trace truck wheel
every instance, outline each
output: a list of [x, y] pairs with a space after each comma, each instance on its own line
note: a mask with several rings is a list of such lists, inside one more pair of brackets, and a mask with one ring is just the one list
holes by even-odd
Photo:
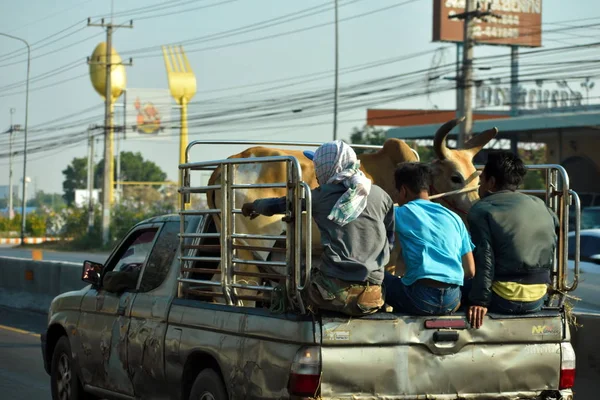
[[220, 376], [212, 369], [208, 368], [201, 371], [195, 380], [191, 390], [189, 400], [227, 400], [228, 397]]
[[84, 393], [74, 368], [71, 350], [69, 341], [66, 336], [62, 336], [58, 341], [56, 345], [52, 356], [51, 371], [51, 391], [53, 400], [80, 400], [84, 399]]

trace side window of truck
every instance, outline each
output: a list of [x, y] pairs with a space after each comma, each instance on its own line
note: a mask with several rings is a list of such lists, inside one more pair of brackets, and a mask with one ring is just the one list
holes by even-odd
[[179, 245], [179, 240], [178, 235], [180, 227], [179, 222], [172, 221], [166, 223], [161, 231], [153, 249], [149, 257], [145, 268], [143, 274], [139, 289], [139, 292], [147, 292], [155, 289], [161, 285], [168, 273], [172, 264]]
[[119, 293], [125, 291], [135, 290], [141, 270], [149, 255], [158, 229], [152, 228], [140, 229], [131, 234], [121, 246], [117, 255], [110, 264], [108, 264], [104, 273], [102, 286], [109, 292]]

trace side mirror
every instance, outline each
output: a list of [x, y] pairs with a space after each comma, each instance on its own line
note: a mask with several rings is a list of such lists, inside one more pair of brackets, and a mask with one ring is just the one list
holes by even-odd
[[82, 279], [83, 281], [91, 284], [96, 287], [100, 285], [100, 281], [102, 269], [103, 269], [103, 265], [101, 264], [86, 260], [83, 264]]

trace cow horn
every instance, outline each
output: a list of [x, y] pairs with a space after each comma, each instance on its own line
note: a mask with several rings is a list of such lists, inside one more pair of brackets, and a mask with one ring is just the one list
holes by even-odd
[[446, 138], [452, 129], [460, 123], [464, 121], [465, 117], [458, 119], [454, 119], [447, 122], [440, 127], [437, 131], [434, 138], [434, 150], [436, 155], [439, 160], [444, 160], [450, 157], [450, 152], [446, 145]]
[[479, 134], [473, 136], [469, 141], [465, 143], [464, 150], [470, 153], [473, 157], [488, 143], [498, 134], [498, 129], [495, 127], [485, 131]]

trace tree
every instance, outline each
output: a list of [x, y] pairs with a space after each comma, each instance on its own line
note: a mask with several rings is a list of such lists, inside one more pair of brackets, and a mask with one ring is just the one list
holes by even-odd
[[[131, 152], [121, 152], [121, 179], [124, 181], [136, 181], [151, 182], [165, 181], [167, 177], [166, 173], [152, 161], [144, 160], [140, 152], [135, 153]], [[64, 194], [63, 197], [69, 206], [73, 205], [75, 197], [75, 189], [85, 189], [87, 186], [87, 158], [74, 158], [71, 164], [63, 172], [65, 179], [63, 183]], [[103, 158], [95, 165], [94, 172], [94, 188], [103, 188]], [[116, 181], [116, 161], [115, 164], [115, 174], [114, 178]]]
[[[350, 137], [351, 144], [382, 145], [386, 138], [384, 129], [372, 127], [373, 126], [364, 125], [361, 129], [357, 128], [353, 128]], [[356, 153], [359, 154], [366, 152], [362, 149], [355, 149]]]
[[62, 172], [65, 177], [63, 184], [63, 188], [64, 192], [63, 197], [67, 204], [69, 206], [73, 205], [75, 198], [75, 189], [85, 189], [87, 186], [87, 158], [74, 158], [69, 166], [64, 170]]
[[[530, 149], [524, 149], [522, 148], [518, 149], [518, 154], [527, 165], [534, 164], [546, 164], [546, 150], [545, 146], [540, 146], [537, 148], [533, 147]], [[542, 171], [528, 171], [524, 179], [522, 187], [524, 189], [530, 190], [537, 189], [545, 189], [545, 178]]]
[[[364, 125], [361, 129], [357, 128], [353, 128], [350, 137], [351, 144], [383, 145], [386, 139], [386, 133], [384, 129], [372, 127], [373, 126]], [[407, 144], [418, 152], [421, 162], [431, 162], [435, 157], [433, 149], [425, 146], [420, 146], [414, 141], [406, 141]], [[365, 152], [365, 150], [359, 149], [355, 149], [356, 153], [360, 154]]]
[[[128, 181], [155, 182], [162, 182], [166, 180], [167, 176], [153, 161], [144, 160], [140, 152], [121, 152], [121, 181]], [[95, 176], [96, 187], [103, 187], [103, 158], [96, 167]], [[115, 162], [115, 172], [114, 179], [117, 180], [116, 169], [116, 160]]]

